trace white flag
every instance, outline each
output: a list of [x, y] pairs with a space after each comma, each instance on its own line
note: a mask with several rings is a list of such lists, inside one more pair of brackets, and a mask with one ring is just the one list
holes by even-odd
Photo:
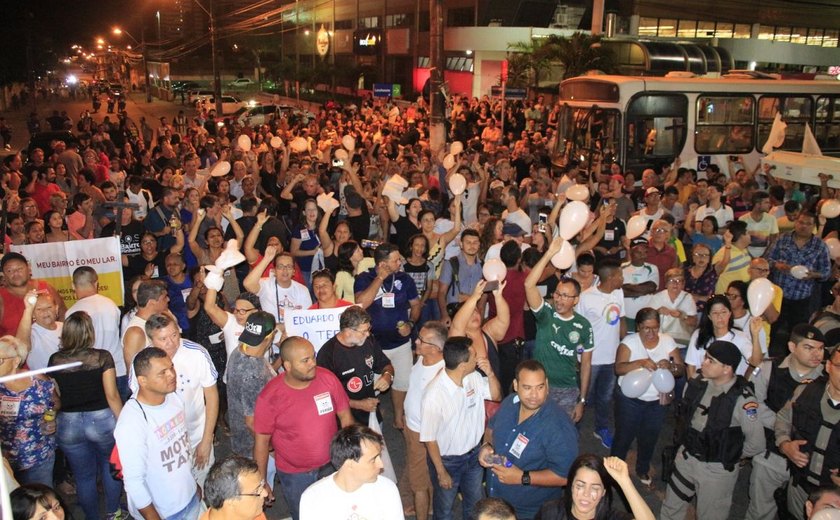
[[804, 135], [802, 152], [808, 154], [817, 155], [821, 156], [822, 152], [808, 123], [805, 123], [805, 131]]
[[781, 113], [777, 112], [767, 140], [762, 149], [763, 153], [768, 154], [772, 152], [774, 148], [778, 148], [783, 145], [785, 138], [786, 123], [783, 122], [781, 118]]

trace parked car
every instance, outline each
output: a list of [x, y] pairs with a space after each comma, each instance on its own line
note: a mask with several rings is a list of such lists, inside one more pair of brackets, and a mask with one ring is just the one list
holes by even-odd
[[118, 97], [125, 95], [125, 91], [124, 87], [120, 84], [116, 83], [111, 83], [108, 88], [113, 96]]
[[[243, 101], [236, 97], [227, 95], [223, 95], [221, 98], [223, 115], [233, 114], [242, 108], [248, 108], [256, 105], [256, 101]], [[197, 102], [196, 107], [200, 108], [215, 109], [215, 99], [212, 95]]]
[[287, 119], [293, 113], [294, 108], [287, 105], [277, 105], [269, 104], [252, 107], [242, 111], [237, 116], [237, 120], [240, 124], [248, 126], [267, 124], [271, 120], [272, 116], [278, 116], [282, 113], [286, 114]]
[[234, 88], [241, 88], [248, 87], [256, 83], [249, 78], [237, 78], [228, 84], [229, 87]]
[[52, 131], [40, 132], [32, 136], [27, 147], [27, 156], [31, 156], [32, 152], [35, 148], [40, 148], [44, 151], [45, 159], [50, 157], [53, 153], [51, 145], [54, 141], [63, 141], [68, 145], [79, 142], [78, 138], [70, 131], [65, 130], [63, 131]]
[[191, 104], [197, 105], [197, 103], [206, 99], [214, 96], [213, 90], [191, 90], [188, 94], [188, 102]]
[[172, 91], [179, 93], [183, 91], [190, 92], [188, 91], [201, 89], [201, 85], [194, 81], [186, 81], [181, 80], [177, 81], [172, 81]]

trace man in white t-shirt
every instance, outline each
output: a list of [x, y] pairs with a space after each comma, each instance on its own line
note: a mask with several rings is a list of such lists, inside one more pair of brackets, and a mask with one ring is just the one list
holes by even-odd
[[51, 293], [47, 292], [39, 294], [34, 305], [29, 303], [28, 298], [24, 298], [24, 310], [16, 336], [27, 345], [29, 352], [26, 361], [29, 369], [34, 370], [48, 367], [50, 356], [59, 350], [63, 322], [57, 321], [58, 306], [53, 300]]
[[[176, 320], [169, 313], [152, 315], [146, 322], [145, 329], [152, 346], [161, 349], [173, 360], [177, 376], [177, 394], [184, 402], [186, 417], [186, 422], [193, 459], [192, 469], [196, 481], [202, 486], [214, 459], [213, 437], [219, 410], [219, 397], [216, 382], [218, 375], [209, 354], [204, 347], [188, 340], [182, 339]], [[138, 378], [131, 372], [129, 379], [131, 390], [136, 393], [139, 389]]]
[[587, 401], [594, 404], [596, 413], [594, 434], [608, 450], [612, 447], [612, 435], [609, 429], [609, 417], [615, 382], [614, 366], [617, 350], [621, 340], [626, 334], [624, 302], [624, 296], [622, 288], [624, 281], [622, 269], [618, 261], [610, 258], [604, 258], [597, 267], [600, 284], [581, 293], [576, 311], [587, 319], [592, 326], [595, 346], [592, 356], [592, 366]]
[[135, 356], [131, 373], [136, 373], [138, 386], [135, 399], [128, 400], [116, 424], [114, 435], [120, 459], [129, 511], [133, 518], [198, 518], [200, 505], [199, 488], [193, 474], [192, 454], [185, 403], [177, 391], [177, 375], [173, 361], [162, 349], [152, 347], [143, 350]]
[[767, 249], [779, 237], [779, 229], [776, 217], [768, 213], [770, 206], [769, 193], [762, 191], [756, 191], [752, 197], [752, 209], [749, 213], [742, 215], [739, 219], [747, 224], [747, 232], [750, 236], [750, 245], [748, 249], [750, 254], [754, 258], [761, 257]]
[[[294, 270], [294, 258], [287, 252], [277, 253], [277, 248], [273, 246], [268, 246], [262, 259], [250, 272], [243, 283], [245, 289], [259, 297], [262, 310], [271, 313], [280, 325], [284, 325], [284, 312], [288, 309], [308, 309], [312, 304], [311, 297], [308, 289], [303, 285], [293, 280]], [[273, 260], [275, 267], [273, 277], [261, 278], [261, 275]]]
[[700, 233], [702, 221], [707, 217], [711, 216], [715, 217], [719, 228], [723, 228], [730, 222], [734, 220], [734, 213], [732, 208], [724, 203], [722, 199], [724, 188], [719, 184], [711, 184], [708, 188], [708, 203], [700, 206], [695, 213], [695, 230]]
[[300, 520], [318, 520], [334, 518], [362, 518], [372, 520], [385, 520], [400, 519], [404, 517], [400, 495], [395, 483], [380, 474], [383, 468], [382, 453], [384, 442], [382, 435], [365, 426], [353, 425], [344, 428], [337, 432], [330, 445], [331, 464], [338, 469], [334, 474], [325, 477], [308, 487], [301, 497], [300, 508]]
[[426, 448], [420, 440], [420, 434], [422, 415], [422, 399], [428, 385], [444, 368], [443, 347], [448, 335], [447, 327], [441, 321], [428, 321], [419, 330], [415, 344], [418, 359], [412, 368], [409, 379], [409, 385], [404, 403], [405, 417], [405, 427], [403, 431], [406, 444], [406, 464], [410, 489], [413, 493], [415, 513], [417, 520], [426, 520], [429, 514], [432, 492], [432, 488], [426, 456]]
[[648, 306], [651, 298], [658, 290], [659, 276], [658, 266], [646, 262], [649, 244], [646, 239], [639, 237], [632, 240], [630, 244], [630, 262], [622, 264], [622, 270], [624, 281], [623, 288], [626, 319], [626, 330], [635, 330], [635, 318], [639, 310]]
[[505, 223], [512, 223], [517, 225], [525, 231], [525, 237], [531, 237], [532, 222], [528, 214], [519, 207], [519, 203], [521, 195], [519, 189], [514, 186], [506, 186], [503, 191], [501, 201], [506, 207], [502, 214], [502, 218]]
[[122, 399], [127, 400], [129, 396], [126, 364], [120, 339], [120, 322], [121, 312], [113, 300], [100, 294], [97, 272], [91, 266], [80, 266], [73, 273], [73, 287], [77, 299], [76, 303], [67, 310], [66, 317], [76, 312], [86, 312], [91, 318], [95, 334], [93, 348], [109, 351], [114, 359], [118, 390]]

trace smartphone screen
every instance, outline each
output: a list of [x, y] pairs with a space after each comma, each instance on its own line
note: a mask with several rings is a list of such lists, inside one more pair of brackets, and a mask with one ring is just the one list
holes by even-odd
[[484, 288], [483, 292], [491, 292], [497, 289], [499, 285], [499, 284], [498, 280], [488, 281]]
[[544, 233], [545, 232], [547, 227], [548, 215], [544, 213], [539, 213], [538, 218], [538, 227], [539, 231]]

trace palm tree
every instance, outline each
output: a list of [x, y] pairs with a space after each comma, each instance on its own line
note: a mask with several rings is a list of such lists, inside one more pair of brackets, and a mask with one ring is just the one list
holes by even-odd
[[570, 38], [553, 35], [548, 36], [542, 45], [540, 51], [545, 54], [550, 61], [562, 63], [564, 70], [563, 79], [579, 76], [593, 70], [598, 70], [609, 73], [613, 71], [615, 61], [612, 53], [600, 45], [601, 37], [579, 32], [575, 32]]

